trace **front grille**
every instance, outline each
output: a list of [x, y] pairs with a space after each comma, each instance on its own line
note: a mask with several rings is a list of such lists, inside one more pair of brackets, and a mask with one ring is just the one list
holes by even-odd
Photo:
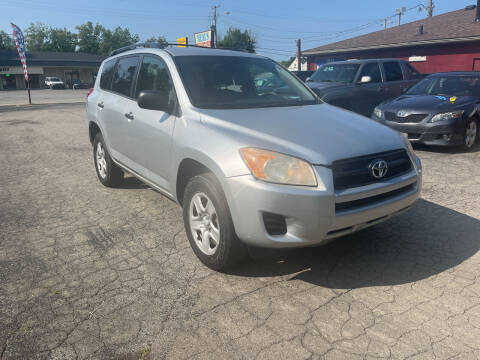
[[[332, 167], [335, 190], [338, 190], [366, 185], [395, 177], [409, 172], [412, 168], [411, 162], [406, 150], [402, 149], [394, 151], [373, 154], [365, 156], [334, 161]], [[386, 161], [388, 165], [388, 169], [386, 175], [380, 179], [376, 179], [369, 170], [369, 166], [373, 161], [378, 159], [382, 159]]]
[[263, 218], [266, 230], [268, 234], [273, 235], [281, 235], [286, 234], [287, 230], [287, 226], [286, 224], [285, 217], [284, 216], [266, 212], [264, 213], [263, 214]]
[[411, 114], [404, 117], [398, 117], [396, 113], [392, 112], [385, 112], [385, 119], [389, 121], [400, 123], [418, 123], [425, 119], [428, 115], [429, 114]]
[[387, 200], [406, 193], [410, 191], [415, 187], [415, 183], [404, 187], [391, 191], [374, 196], [369, 197], [357, 200], [350, 201], [336, 204], [335, 207], [336, 212], [338, 212], [355, 209], [361, 207], [366, 206]]

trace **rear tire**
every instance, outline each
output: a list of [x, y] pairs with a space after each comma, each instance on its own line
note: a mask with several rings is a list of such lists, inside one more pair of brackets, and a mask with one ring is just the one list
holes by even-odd
[[247, 258], [248, 252], [246, 245], [239, 240], [236, 234], [228, 205], [219, 183], [213, 174], [207, 173], [190, 178], [185, 190], [183, 200], [183, 217], [188, 239], [193, 250], [202, 263], [214, 270], [224, 272], [243, 262]]
[[124, 174], [120, 167], [119, 167], [114, 163], [109, 154], [102, 135], [99, 133], [94, 137], [93, 149], [93, 153], [95, 168], [99, 179], [102, 184], [108, 187], [115, 187], [121, 184], [123, 180]]

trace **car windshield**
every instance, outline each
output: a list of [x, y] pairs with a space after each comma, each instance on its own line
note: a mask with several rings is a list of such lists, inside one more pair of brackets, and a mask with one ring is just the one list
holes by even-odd
[[268, 59], [243, 56], [179, 56], [174, 59], [191, 102], [195, 106], [201, 108], [224, 109], [289, 106], [315, 104], [319, 102], [317, 98], [299, 81], [281, 66]]
[[61, 81], [59, 78], [55, 77], [51, 77], [50, 80], [51, 81]]
[[413, 95], [441, 95], [464, 96], [475, 96], [480, 97], [480, 77], [474, 76], [435, 76], [433, 77], [425, 78], [410, 89], [406, 94]]
[[355, 77], [360, 65], [358, 64], [324, 64], [310, 77], [310, 81], [321, 82], [335, 82], [350, 83], [354, 81]]

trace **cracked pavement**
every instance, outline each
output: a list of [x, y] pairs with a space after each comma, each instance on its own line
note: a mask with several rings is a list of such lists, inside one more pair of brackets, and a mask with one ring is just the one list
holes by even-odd
[[180, 207], [134, 178], [127, 178], [122, 188], [110, 189], [102, 186], [96, 176], [86, 126], [84, 105], [54, 105], [32, 110], [0, 111], [0, 359], [61, 359], [312, 359], [367, 358], [480, 359], [480, 146], [470, 153], [447, 149], [417, 148], [424, 165], [424, 185], [422, 197], [411, 211], [384, 223], [317, 248], [282, 251], [255, 251], [253, 260], [228, 275], [213, 272], [199, 262], [190, 248], [184, 231]]

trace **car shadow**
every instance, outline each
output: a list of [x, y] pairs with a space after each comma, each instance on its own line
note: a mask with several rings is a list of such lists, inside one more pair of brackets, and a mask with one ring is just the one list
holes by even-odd
[[133, 176], [129, 176], [124, 178], [122, 182], [117, 188], [124, 189], [150, 189], [151, 187]]
[[283, 251], [250, 250], [255, 260], [233, 271], [233, 274], [249, 277], [266, 277], [292, 275], [291, 280], [297, 279], [319, 286], [335, 289], [344, 289], [405, 284], [427, 278], [456, 266], [473, 256], [480, 248], [480, 220], [425, 200], [419, 200], [410, 211], [386, 222], [346, 237], [338, 239], [324, 246]]

